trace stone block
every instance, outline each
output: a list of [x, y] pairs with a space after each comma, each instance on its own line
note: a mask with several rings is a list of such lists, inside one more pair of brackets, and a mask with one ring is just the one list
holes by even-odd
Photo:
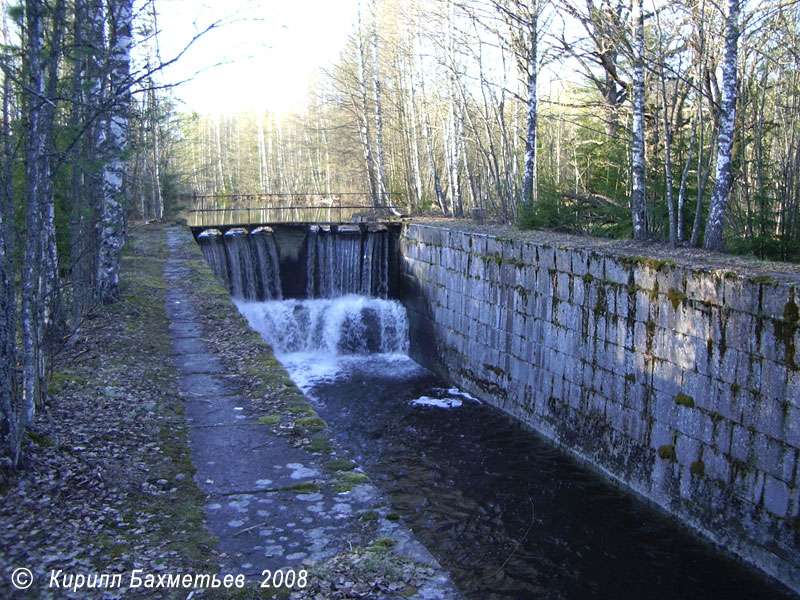
[[730, 482], [731, 473], [730, 462], [725, 454], [713, 448], [704, 445], [701, 458], [705, 466], [705, 476], [710, 479], [720, 482], [725, 486]]
[[568, 303], [570, 299], [571, 288], [570, 287], [570, 277], [569, 273], [559, 271], [556, 275], [555, 279], [553, 283], [554, 296], [564, 303]]
[[720, 355], [720, 368], [717, 377], [727, 383], [732, 384], [736, 382], [736, 371], [737, 365], [740, 360], [740, 352], [733, 348], [727, 348], [725, 352]]
[[717, 415], [730, 421], [740, 424], [744, 421], [743, 411], [744, 403], [752, 401], [752, 395], [747, 394], [746, 390], [737, 390], [735, 393], [730, 384], [721, 381], [717, 379], [712, 379], [712, 390], [714, 397], [714, 411]]
[[633, 316], [637, 321], [646, 322], [651, 320], [652, 312], [653, 309], [649, 294], [641, 290], [640, 290], [635, 293], [636, 300], [635, 309], [635, 313]]
[[477, 256], [481, 256], [486, 254], [487, 250], [487, 246], [488, 236], [484, 234], [471, 233], [469, 237], [468, 245], [470, 246], [470, 251]]
[[725, 277], [723, 281], [723, 297], [725, 306], [732, 310], [755, 314], [759, 313], [759, 284], [754, 283], [744, 278], [738, 276], [736, 277]]
[[776, 478], [782, 478], [784, 474], [784, 454], [785, 449], [783, 445], [761, 433], [752, 433], [752, 454], [751, 461], [758, 469]]
[[757, 350], [757, 342], [753, 334], [755, 327], [756, 320], [754, 316], [745, 312], [731, 311], [725, 323], [725, 335], [726, 343], [729, 348], [734, 348], [742, 352], [749, 353]]
[[761, 364], [761, 395], [766, 398], [781, 399], [785, 398], [786, 394], [786, 386], [788, 378], [786, 367], [770, 360], [764, 359]]
[[501, 255], [504, 260], [513, 263], [520, 264], [523, 262], [522, 257], [522, 243], [513, 239], [502, 240], [502, 246]]
[[588, 251], [576, 249], [571, 252], [571, 266], [570, 270], [572, 274], [578, 277], [581, 277], [589, 273], [589, 255]]
[[794, 284], [790, 284], [782, 283], [778, 284], [772, 283], [763, 283], [761, 297], [761, 312], [767, 319], [784, 318], [786, 310], [787, 304], [794, 302], [796, 305], [800, 296], [800, 289]]
[[642, 446], [646, 444], [650, 435], [650, 429], [651, 423], [640, 411], [625, 409], [623, 415], [623, 432], [635, 441]]
[[712, 382], [711, 378], [695, 371], [686, 369], [682, 369], [682, 375], [680, 387], [682, 392], [692, 398], [698, 408], [709, 412], [715, 409], [714, 397], [711, 389]]
[[722, 278], [715, 274], [697, 270], [686, 273], [684, 292], [688, 298], [695, 300], [701, 303], [709, 303], [719, 307], [723, 305], [723, 295]]
[[572, 270], [572, 251], [567, 248], [556, 248], [554, 253], [555, 263], [555, 269], [563, 273], [570, 273]]
[[656, 273], [656, 279], [660, 293], [666, 295], [669, 290], [674, 290], [685, 297], [686, 283], [686, 272], [683, 268], [676, 265], [665, 265]]
[[603, 279], [609, 282], [624, 286], [628, 285], [631, 275], [631, 266], [626, 262], [616, 257], [606, 256], [605, 263], [604, 275]]
[[787, 517], [790, 504], [791, 494], [790, 490], [786, 483], [767, 474], [764, 482], [763, 495], [764, 508], [769, 512], [779, 517]]
[[786, 442], [796, 449], [800, 449], [800, 408], [789, 405], [786, 410], [786, 417], [785, 421], [786, 427]]
[[604, 278], [605, 264], [605, 255], [590, 250], [588, 258], [588, 274], [592, 276], [594, 280], [601, 280]]
[[537, 247], [534, 243], [528, 242], [523, 242], [521, 251], [522, 253], [522, 262], [526, 265], [538, 266], [537, 253]]
[[714, 428], [713, 421], [710, 416], [697, 409], [688, 409], [681, 406], [678, 411], [678, 418], [676, 428], [684, 434], [709, 445], [713, 444], [713, 436]]
[[713, 441], [712, 445], [715, 450], [723, 454], [730, 454], [731, 452], [733, 427], [734, 427], [733, 423], [725, 419], [719, 418], [713, 421]]
[[701, 455], [701, 444], [698, 440], [686, 435], [679, 435], [676, 441], [675, 446], [676, 456], [677, 460], [680, 464], [688, 466], [692, 463], [700, 459]]
[[655, 360], [653, 363], [653, 387], [669, 396], [674, 400], [675, 396], [681, 392], [681, 385], [683, 373], [681, 369], [673, 363], [661, 360]]
[[747, 462], [752, 452], [753, 439], [753, 435], [750, 431], [738, 424], [732, 424], [732, 436], [730, 452], [731, 456], [742, 462]]
[[651, 396], [650, 405], [653, 416], [655, 420], [668, 425], [672, 429], [678, 429], [678, 423], [679, 417], [678, 412], [679, 406], [675, 404], [674, 397], [661, 391], [654, 389]]
[[648, 291], [650, 291], [654, 289], [656, 282], [656, 276], [657, 272], [652, 268], [645, 264], [640, 264], [633, 270], [634, 278], [634, 284]]
[[787, 376], [788, 378], [786, 390], [786, 399], [788, 404], [796, 408], [800, 408], [800, 371], [790, 371]]
[[541, 267], [549, 270], [555, 268], [555, 250], [551, 247], [542, 245], [537, 247], [537, 258], [536, 263]]
[[775, 439], [784, 439], [787, 425], [786, 421], [788, 405], [784, 403], [782, 398], [777, 398], [761, 396], [758, 408], [759, 409], [757, 425], [756, 426], [757, 430]]

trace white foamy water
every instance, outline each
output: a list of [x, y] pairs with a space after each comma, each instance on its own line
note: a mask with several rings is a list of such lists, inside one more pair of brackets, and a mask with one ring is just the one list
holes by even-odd
[[271, 344], [279, 356], [296, 353], [308, 353], [330, 358], [341, 355], [354, 355], [406, 353], [408, 348], [408, 323], [404, 307], [399, 302], [353, 295], [333, 299], [291, 300], [260, 302], [252, 302], [235, 299], [235, 303], [252, 328]]
[[[404, 381], [427, 371], [408, 357], [408, 323], [404, 307], [397, 301], [352, 295], [331, 299], [289, 300], [258, 302], [234, 299], [235, 304], [248, 321], [249, 325], [269, 343], [297, 386], [308, 396], [322, 402], [323, 398], [315, 398], [313, 388], [318, 385], [348, 378], [360, 379], [364, 373], [379, 374], [388, 380]], [[479, 401], [455, 387], [447, 389], [435, 388], [425, 396], [411, 400], [411, 405], [453, 408], [461, 406], [464, 401]]]
[[446, 390], [439, 388], [432, 390], [437, 393], [435, 396], [427, 395], [423, 395], [409, 402], [415, 406], [428, 406], [442, 408], [456, 408], [462, 406], [463, 401], [470, 401], [480, 403], [480, 401], [468, 394], [459, 390], [458, 388], [453, 387]]

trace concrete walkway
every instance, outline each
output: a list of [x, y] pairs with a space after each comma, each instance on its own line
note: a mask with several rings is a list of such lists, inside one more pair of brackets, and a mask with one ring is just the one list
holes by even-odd
[[[293, 447], [285, 439], [260, 422], [247, 397], [237, 394], [237, 382], [225, 377], [219, 357], [209, 352], [202, 336], [215, 333], [206, 331], [191, 301], [186, 281], [191, 273], [183, 262], [198, 259], [185, 250], [194, 241], [185, 229], [171, 229], [166, 233], [169, 253], [164, 272], [168, 287], [166, 305], [175, 364], [180, 374], [178, 386], [186, 398], [185, 415], [189, 428], [196, 484], [207, 495], [206, 520], [209, 531], [218, 537], [223, 573], [246, 574], [249, 580], [260, 581], [263, 569], [282, 570], [320, 563], [355, 546], [363, 546], [377, 537], [390, 537], [398, 542], [393, 551], [436, 571], [420, 589], [415, 597], [447, 600], [462, 596], [435, 560], [402, 524], [384, 518], [389, 511], [387, 501], [372, 484], [359, 484], [346, 493], [337, 492], [332, 475], [325, 468], [328, 457]], [[368, 514], [379, 518], [360, 518]]]

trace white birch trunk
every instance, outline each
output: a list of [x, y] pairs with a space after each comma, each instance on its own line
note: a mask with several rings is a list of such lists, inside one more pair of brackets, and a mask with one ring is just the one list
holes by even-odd
[[114, 101], [109, 113], [104, 132], [105, 139], [100, 148], [106, 159], [103, 171], [103, 194], [100, 221], [99, 253], [97, 271], [97, 289], [99, 299], [104, 303], [115, 302], [119, 296], [119, 272], [122, 247], [125, 241], [124, 190], [123, 188], [124, 156], [128, 141], [128, 117], [130, 105], [129, 79], [130, 71], [130, 54], [133, 43], [132, 30], [132, 0], [116, 0], [109, 3], [111, 31], [108, 53], [110, 96]]
[[737, 74], [740, 0], [728, 0], [728, 13], [726, 19], [725, 46], [725, 54], [723, 66], [723, 85], [719, 119], [719, 128], [715, 179], [704, 240], [704, 247], [709, 250], [724, 251], [723, 236], [723, 227], [730, 192], [732, 177], [731, 165], [733, 141], [735, 132], [735, 116], [737, 96]]
[[535, 205], [537, 197], [537, 140], [538, 118], [538, 100], [537, 89], [538, 67], [538, 15], [539, 9], [538, 0], [532, 0], [532, 5], [529, 12], [527, 26], [528, 30], [527, 83], [528, 92], [527, 103], [527, 115], [526, 142], [524, 162], [522, 192], [522, 204], [529, 207]]
[[632, 177], [633, 181], [632, 202], [633, 237], [638, 240], [644, 239], [647, 234], [647, 225], [645, 179], [645, 139], [644, 116], [645, 89], [644, 54], [644, 27], [643, 0], [633, 0], [632, 15], [634, 31], [634, 48], [633, 106], [632, 131]]
[[379, 205], [390, 209], [393, 214], [400, 214], [392, 207], [386, 185], [387, 181], [385, 167], [383, 124], [382, 86], [380, 73], [379, 52], [377, 0], [372, 0], [372, 7], [373, 17], [371, 39], [371, 45], [373, 68], [374, 99], [375, 103], [376, 149], [375, 157], [377, 162], [376, 166], [377, 188], [379, 195]]
[[372, 141], [372, 137], [369, 113], [367, 82], [367, 70], [366, 53], [360, 3], [359, 1], [358, 10], [358, 40], [357, 38], [359, 57], [359, 90], [361, 105], [361, 112], [360, 116], [361, 122], [360, 133], [369, 182], [371, 203], [375, 206], [380, 205], [380, 189], [378, 185]]
[[[23, 353], [23, 392], [19, 418], [21, 432], [33, 423], [40, 390], [38, 322], [37, 307], [42, 300], [39, 296], [41, 271], [41, 236], [37, 234], [40, 230], [46, 183], [47, 178], [46, 133], [44, 126], [44, 104], [45, 100], [42, 21], [45, 7], [41, 0], [25, 0], [25, 17], [27, 28], [27, 37], [25, 45], [25, 56], [27, 63], [26, 136], [25, 161], [26, 230], [33, 234], [27, 236], [23, 255], [21, 308]], [[15, 462], [19, 456], [22, 436], [18, 435], [15, 451]]]

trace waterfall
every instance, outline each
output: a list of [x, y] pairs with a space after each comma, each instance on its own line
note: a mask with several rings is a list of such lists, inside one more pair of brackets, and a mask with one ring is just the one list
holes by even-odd
[[250, 326], [272, 345], [277, 354], [304, 352], [322, 353], [329, 356], [382, 353], [406, 353], [408, 346], [408, 323], [404, 307], [396, 301], [352, 295], [348, 295], [333, 299], [291, 300], [264, 302], [252, 302], [236, 300], [236, 305], [249, 322]]
[[272, 233], [264, 230], [257, 230], [249, 234], [245, 231], [233, 229], [223, 235], [215, 235], [201, 234], [198, 238], [202, 253], [214, 272], [220, 279], [234, 298], [253, 300], [269, 300], [282, 298], [277, 250]]
[[388, 232], [384, 230], [362, 232], [360, 229], [343, 227], [334, 232], [327, 227], [314, 227], [309, 232], [306, 242], [306, 257], [307, 277], [306, 294], [308, 298], [333, 298], [349, 294], [357, 294], [373, 297], [386, 298], [388, 294], [388, 272], [389, 240]]

